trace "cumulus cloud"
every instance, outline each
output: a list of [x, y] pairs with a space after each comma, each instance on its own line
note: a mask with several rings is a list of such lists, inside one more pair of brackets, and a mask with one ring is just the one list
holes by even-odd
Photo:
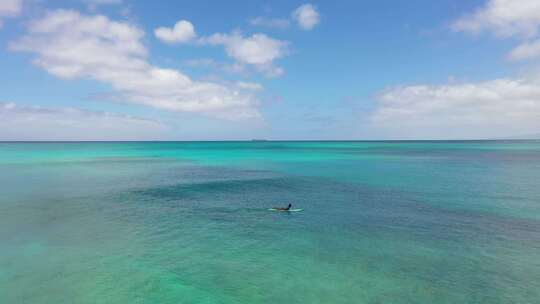
[[513, 134], [531, 134], [540, 130], [540, 79], [513, 79], [506, 78], [482, 82], [434, 86], [426, 85], [407, 86], [387, 89], [379, 94], [377, 108], [370, 118], [370, 122], [378, 129], [400, 138], [485, 138], [502, 137]]
[[292, 14], [292, 18], [297, 22], [300, 27], [305, 30], [310, 30], [314, 28], [320, 21], [320, 16], [315, 6], [308, 4], [304, 4], [299, 7], [295, 10], [294, 10]]
[[489, 31], [499, 36], [507, 37], [516, 35], [526, 37], [531, 37], [537, 35], [540, 22], [540, 1], [534, 0], [489, 0], [485, 5], [474, 12], [461, 18], [452, 24], [452, 29], [463, 32], [478, 33], [485, 31]]
[[21, 106], [14, 103], [0, 103], [0, 140], [128, 140], [144, 140], [163, 139], [168, 131], [161, 123], [151, 120], [113, 113], [90, 111], [73, 108], [47, 108], [35, 106]]
[[66, 79], [85, 78], [93, 79], [110, 85], [125, 101], [166, 110], [200, 113], [224, 119], [244, 119], [261, 117], [256, 107], [258, 102], [252, 94], [237, 88], [211, 82], [196, 81], [177, 70], [158, 67], [150, 64], [147, 60], [148, 51], [141, 41], [145, 32], [130, 23], [113, 21], [102, 15], [88, 16], [73, 10], [54, 10], [43, 17], [30, 23], [27, 35], [9, 45], [12, 50], [30, 52], [36, 54], [35, 64], [53, 75]]
[[169, 43], [182, 43], [190, 41], [196, 37], [195, 29], [191, 22], [184, 20], [180, 20], [175, 24], [173, 28], [161, 27], [155, 29], [154, 33], [157, 38], [164, 42]]
[[271, 38], [264, 34], [257, 33], [245, 38], [240, 32], [234, 32], [230, 34], [217, 33], [205, 38], [200, 39], [200, 43], [214, 45], [223, 45], [228, 56], [234, 59], [239, 63], [253, 66], [259, 71], [264, 73], [269, 76], [278, 76], [284, 73], [282, 67], [274, 67], [273, 62], [277, 59], [287, 55], [287, 50], [288, 42]]
[[278, 18], [256, 17], [249, 20], [249, 23], [254, 26], [258, 26], [272, 28], [284, 29], [289, 27], [291, 22], [287, 19], [282, 18]]

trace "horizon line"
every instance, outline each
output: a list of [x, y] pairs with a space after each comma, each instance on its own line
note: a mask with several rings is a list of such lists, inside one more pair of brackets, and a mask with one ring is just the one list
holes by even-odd
[[145, 142], [150, 143], [154, 142], [157, 143], [161, 142], [165, 143], [182, 142], [247, 142], [253, 143], [276, 142], [479, 142], [481, 141], [486, 142], [490, 141], [494, 142], [523, 141], [540, 141], [540, 138], [529, 138], [507, 139], [501, 138], [503, 139], [272, 139], [232, 140], [0, 140], [0, 143], [134, 143], [139, 142], [143, 143]]

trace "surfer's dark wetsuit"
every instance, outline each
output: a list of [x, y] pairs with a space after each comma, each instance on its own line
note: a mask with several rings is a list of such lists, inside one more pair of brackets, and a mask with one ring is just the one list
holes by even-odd
[[292, 205], [293, 204], [289, 204], [288, 207], [284, 208], [283, 207], [281, 208], [277, 208], [278, 210], [287, 211], [291, 209]]

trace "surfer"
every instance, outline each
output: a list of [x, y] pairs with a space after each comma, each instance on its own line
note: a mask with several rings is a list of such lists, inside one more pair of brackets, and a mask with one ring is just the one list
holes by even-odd
[[291, 209], [292, 205], [293, 204], [289, 204], [288, 207], [276, 207], [273, 209], [280, 211], [289, 211]]

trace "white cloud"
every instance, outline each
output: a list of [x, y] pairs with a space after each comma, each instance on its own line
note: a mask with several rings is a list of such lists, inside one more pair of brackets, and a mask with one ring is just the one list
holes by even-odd
[[[22, 9], [22, 0], [0, 0], [0, 18], [5, 17], [15, 17], [17, 16], [21, 13]], [[0, 28], [2, 28], [3, 24], [3, 22], [1, 18], [0, 20]]]
[[537, 41], [527, 42], [523, 43], [519, 45], [510, 52], [509, 57], [512, 60], [522, 60], [540, 57], [540, 40], [535, 40]]
[[[538, 133], [540, 129], [540, 77], [534, 75], [521, 78], [504, 78], [480, 82], [460, 83], [452, 83], [445, 85], [418, 85], [390, 88], [378, 94], [378, 103], [368, 119], [374, 128], [394, 138], [500, 138], [513, 135]], [[500, 37], [516, 36], [520, 39], [529, 39], [537, 35], [540, 24], [540, 1], [516, 0], [489, 0], [485, 6], [453, 23], [452, 30], [472, 33], [491, 32]], [[508, 56], [512, 61], [540, 57], [540, 41], [529, 41], [517, 46]]]
[[10, 16], [10, 17], [19, 15], [21, 11], [22, 7], [22, 0], [3, 0], [1, 1], [0, 2], [0, 16]]
[[175, 24], [173, 28], [161, 27], [155, 29], [154, 33], [157, 38], [164, 42], [169, 43], [182, 43], [187, 42], [195, 38], [196, 34], [193, 26], [191, 22], [184, 20], [180, 20]]
[[456, 31], [475, 33], [479, 33], [485, 31], [489, 31], [499, 36], [504, 37], [514, 36], [531, 37], [537, 35], [540, 24], [540, 1], [536, 0], [489, 0], [486, 5], [472, 13], [463, 17], [452, 24], [452, 29]]
[[249, 23], [254, 26], [259, 26], [271, 28], [275, 28], [284, 29], [289, 27], [291, 23], [292, 18], [292, 21], [297, 23], [300, 28], [304, 30], [310, 30], [314, 28], [320, 21], [320, 15], [316, 7], [311, 4], [304, 4], [295, 9], [290, 15], [289, 19], [285, 18], [270, 18], [261, 16], [250, 19]]
[[283, 56], [285, 52], [286, 43], [269, 37], [264, 34], [255, 34], [250, 37], [244, 37], [238, 32], [231, 34], [213, 34], [205, 40], [210, 44], [223, 44], [228, 55], [242, 63], [257, 65], [262, 65], [272, 63], [272, 61]]
[[436, 86], [424, 85], [409, 86], [387, 89], [379, 94], [377, 108], [371, 116], [370, 120], [375, 128], [399, 138], [487, 138], [502, 137], [514, 134], [531, 134], [540, 131], [540, 79], [510, 79], [506, 78], [482, 82]]
[[252, 36], [244, 37], [240, 32], [234, 32], [230, 34], [217, 33], [205, 38], [200, 39], [200, 43], [214, 45], [224, 45], [227, 55], [235, 59], [238, 63], [252, 65], [259, 71], [264, 73], [269, 76], [278, 76], [283, 74], [283, 68], [273, 66], [273, 61], [286, 55], [288, 43], [284, 41], [277, 40], [260, 33], [253, 34]]
[[270, 18], [260, 17], [256, 17], [249, 20], [249, 23], [254, 26], [258, 26], [272, 28], [284, 29], [289, 27], [291, 22], [287, 19], [281, 18]]
[[310, 30], [316, 26], [320, 21], [320, 16], [315, 6], [308, 4], [304, 4], [299, 7], [295, 10], [294, 10], [292, 14], [292, 18], [296, 21], [301, 28], [305, 30]]
[[167, 128], [160, 123], [155, 121], [117, 114], [105, 112], [88, 111], [72, 108], [48, 108], [33, 106], [20, 106], [13, 103], [0, 103], [0, 140], [147, 140], [164, 138], [168, 132]]
[[115, 22], [102, 15], [88, 16], [72, 10], [55, 10], [47, 14], [44, 18], [31, 22], [26, 36], [10, 44], [11, 50], [32, 52], [38, 56], [33, 62], [53, 75], [66, 79], [89, 78], [111, 85], [125, 101], [173, 111], [195, 112], [226, 119], [243, 119], [260, 117], [257, 107], [258, 100], [251, 94], [237, 88], [211, 82], [195, 81], [177, 70], [162, 68], [150, 64], [146, 59], [148, 52], [141, 41], [145, 33], [137, 27], [125, 22]]
[[515, 36], [519, 39], [524, 41], [512, 50], [508, 55], [509, 59], [515, 61], [540, 57], [540, 40], [532, 40], [538, 36], [540, 27], [540, 1], [534, 0], [489, 0], [484, 6], [476, 10], [474, 13], [466, 15], [454, 22], [451, 27], [454, 31], [478, 34], [484, 32], [491, 32], [498, 37], [507, 38]]

